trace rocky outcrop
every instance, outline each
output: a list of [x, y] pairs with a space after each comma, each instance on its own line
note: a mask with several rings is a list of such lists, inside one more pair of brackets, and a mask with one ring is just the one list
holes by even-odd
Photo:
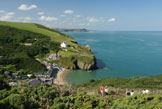
[[90, 59], [91, 62], [82, 61], [78, 60], [77, 65], [79, 69], [86, 70], [92, 70], [97, 68], [96, 65], [96, 58], [94, 56], [91, 61]]
[[96, 65], [96, 58], [94, 56], [88, 57], [90, 56], [82, 56], [78, 57], [74, 57], [62, 58], [59, 62], [58, 64], [68, 69], [77, 70], [75, 69], [88, 70], [92, 70], [97, 68]]
[[91, 47], [88, 45], [86, 45], [85, 48], [86, 48], [90, 51], [91, 51]]

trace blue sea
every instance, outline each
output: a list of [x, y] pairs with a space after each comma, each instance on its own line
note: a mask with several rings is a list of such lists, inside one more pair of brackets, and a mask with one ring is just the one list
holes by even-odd
[[126, 78], [130, 77], [149, 76], [162, 74], [162, 32], [154, 31], [118, 31], [101, 32], [95, 31], [97, 32], [66, 32], [65, 34], [72, 36], [76, 41], [77, 39], [78, 43], [84, 46], [86, 45], [90, 45], [93, 53], [96, 57], [97, 61], [97, 65], [99, 69], [89, 72], [84, 71], [80, 70], [74, 71], [68, 73], [65, 78], [68, 82], [73, 83], [77, 83], [84, 82], [88, 81], [92, 79], [97, 79], [115, 77], [122, 77]]

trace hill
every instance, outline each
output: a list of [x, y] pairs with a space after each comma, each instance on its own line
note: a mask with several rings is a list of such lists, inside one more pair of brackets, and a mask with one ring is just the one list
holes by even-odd
[[[29, 72], [38, 72], [46, 70], [45, 66], [41, 63], [46, 60], [49, 63], [55, 63], [69, 69], [80, 69], [87, 70], [96, 68], [96, 61], [94, 56], [89, 49], [78, 44], [76, 40], [69, 36], [61, 33], [53, 29], [46, 27], [42, 25], [32, 23], [28, 23], [8, 22], [0, 21], [0, 57], [1, 55], [0, 62], [0, 67], [9, 70], [7, 69], [11, 69], [14, 71], [18, 71], [23, 70]], [[48, 60], [48, 61], [46, 57], [55, 53], [61, 56], [62, 57], [58, 60]], [[60, 45], [62, 42], [66, 42], [69, 46], [65, 48], [61, 48]]]
[[81, 87], [94, 88], [98, 88], [102, 85], [105, 86], [109, 86], [118, 88], [122, 88], [137, 89], [138, 87], [138, 89], [142, 88], [141, 89], [145, 88], [154, 89], [162, 89], [162, 75], [155, 75], [157, 76], [144, 77], [140, 77], [124, 78], [108, 78], [97, 80], [91, 80], [88, 82], [77, 84], [76, 83], [76, 87]]
[[[133, 78], [127, 78], [131, 80], [132, 80], [131, 84], [140, 84], [140, 86], [134, 86], [134, 85], [130, 88], [134, 88], [135, 94], [132, 96], [128, 96], [124, 93], [129, 89], [130, 85], [128, 84], [127, 86], [127, 81], [122, 81], [120, 78], [118, 82], [116, 78], [110, 78], [115, 87], [108, 87], [110, 92], [109, 95], [101, 96], [98, 85], [96, 86], [98, 87], [89, 87], [88, 84], [91, 86], [91, 83], [87, 83], [87, 86], [81, 87], [83, 86], [78, 86], [74, 85], [70, 86], [64, 86], [56, 85], [50, 86], [46, 85], [34, 86], [25, 86], [21, 85], [14, 87], [9, 87], [4, 81], [0, 79], [0, 107], [6, 109], [11, 108], [18, 109], [22, 108], [27, 109], [48, 108], [53, 109], [74, 109], [78, 108], [89, 109], [121, 109], [161, 109], [162, 103], [162, 90], [159, 90], [157, 89], [162, 87], [159, 85], [158, 87], [158, 84], [162, 83], [160, 79], [161, 77], [159, 74], [158, 76], [148, 77], [139, 77], [135, 79], [140, 81], [137, 82], [136, 80], [135, 82]], [[145, 89], [146, 88], [150, 90], [150, 93], [144, 94], [140, 92], [139, 88]], [[151, 90], [149, 85], [145, 86], [146, 84], [151, 84], [151, 80], [153, 82], [151, 86], [155, 85], [156, 86]], [[105, 79], [102, 81], [98, 81], [97, 84], [103, 84], [103, 81], [106, 83]], [[149, 82], [145, 82], [140, 80], [144, 80], [145, 79], [149, 79]], [[122, 85], [115, 85], [116, 83], [120, 84], [124, 84], [125, 88], [124, 89]], [[159, 83], [156, 85], [154, 83]], [[119, 87], [116, 89], [114, 88]]]

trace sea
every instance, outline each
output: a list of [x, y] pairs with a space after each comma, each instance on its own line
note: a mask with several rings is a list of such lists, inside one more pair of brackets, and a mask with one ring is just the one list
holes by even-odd
[[77, 42], [83, 46], [88, 45], [90, 45], [92, 53], [94, 54], [97, 60], [97, 64], [98, 68], [97, 70], [90, 71], [76, 70], [69, 72], [65, 77], [65, 78], [68, 82], [73, 84], [75, 83], [79, 83], [86, 82], [93, 79], [95, 80], [103, 78], [120, 77], [125, 78], [134, 77], [149, 76], [158, 75], [162, 74], [162, 32], [160, 31], [95, 31], [91, 32], [67, 32], [63, 33], [72, 36]]

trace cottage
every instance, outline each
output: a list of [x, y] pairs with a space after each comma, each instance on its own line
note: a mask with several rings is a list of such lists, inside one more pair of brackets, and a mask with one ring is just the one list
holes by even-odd
[[12, 86], [17, 86], [18, 85], [17, 82], [10, 82], [9, 85]]
[[32, 43], [24, 43], [25, 46], [32, 46]]
[[32, 74], [27, 74], [27, 77], [30, 78], [34, 75]]
[[68, 47], [68, 44], [66, 42], [62, 42], [61, 45], [62, 48], [64, 48]]

